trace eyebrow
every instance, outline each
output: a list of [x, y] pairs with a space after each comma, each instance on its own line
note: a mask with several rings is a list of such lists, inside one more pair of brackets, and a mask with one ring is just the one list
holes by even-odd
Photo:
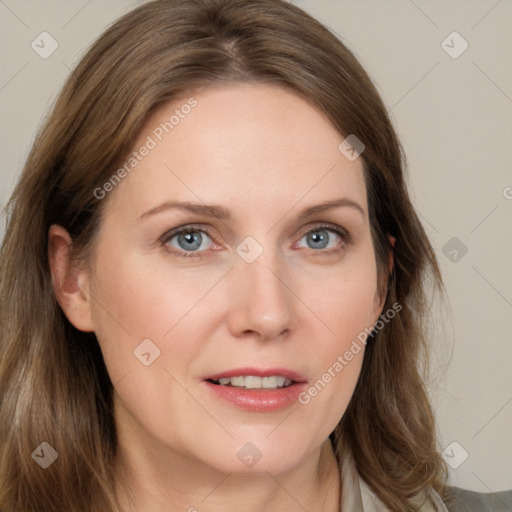
[[[201, 204], [188, 202], [173, 201], [164, 203], [143, 213], [139, 218], [139, 222], [150, 216], [172, 209], [177, 209], [210, 217], [221, 219], [230, 219], [231, 215], [230, 211], [222, 206]], [[299, 214], [299, 218], [305, 219], [319, 213], [332, 209], [342, 207], [348, 207], [356, 210], [365, 216], [365, 211], [358, 203], [348, 198], [342, 198], [334, 200], [328, 201], [324, 203], [306, 208]]]

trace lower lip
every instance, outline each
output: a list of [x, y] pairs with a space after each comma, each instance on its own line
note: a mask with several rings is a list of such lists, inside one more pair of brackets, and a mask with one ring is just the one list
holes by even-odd
[[208, 388], [216, 396], [244, 410], [259, 412], [271, 412], [286, 408], [298, 401], [298, 397], [305, 388], [307, 383], [295, 383], [287, 387], [275, 389], [255, 389], [251, 390], [247, 389], [228, 386], [217, 385], [207, 381], [203, 381]]

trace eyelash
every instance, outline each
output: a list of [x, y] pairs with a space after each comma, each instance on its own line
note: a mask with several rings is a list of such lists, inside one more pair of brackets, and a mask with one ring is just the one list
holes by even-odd
[[[178, 235], [199, 232], [206, 235], [213, 240], [214, 240], [208, 229], [204, 227], [200, 227], [193, 225], [187, 225], [172, 230], [164, 234], [160, 240], [162, 245], [168, 253], [171, 253], [179, 257], [188, 258], [188, 257], [203, 258], [206, 251], [179, 251], [169, 248], [168, 242]], [[311, 249], [316, 256], [328, 255], [339, 252], [343, 248], [352, 243], [352, 238], [350, 234], [335, 224], [324, 223], [307, 230], [300, 235], [299, 241], [306, 235], [311, 232], [321, 231], [323, 230], [328, 231], [337, 235], [341, 238], [342, 242], [338, 247], [325, 250], [319, 250]]]

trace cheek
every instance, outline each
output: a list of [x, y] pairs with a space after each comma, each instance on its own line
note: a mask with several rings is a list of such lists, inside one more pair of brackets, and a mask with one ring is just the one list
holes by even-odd
[[343, 349], [347, 342], [355, 338], [361, 331], [372, 326], [378, 312], [376, 267], [373, 253], [370, 249], [366, 251], [361, 251], [356, 255], [347, 259], [346, 264], [339, 267], [330, 269], [326, 272], [315, 272], [300, 278], [298, 294], [317, 316], [319, 328], [323, 323], [323, 328], [327, 335], [319, 338], [322, 342], [322, 348], [329, 350], [338, 350]]
[[[177, 272], [127, 256], [106, 259], [117, 264], [107, 263], [97, 270], [94, 290], [93, 315], [96, 334], [111, 381], [120, 400], [122, 413], [136, 418], [136, 422], [166, 443], [182, 443], [179, 423], [187, 423], [184, 418], [193, 411], [199, 415], [197, 402], [178, 383], [188, 386], [186, 375], [187, 371], [201, 355], [202, 339], [198, 332], [207, 330], [208, 320], [206, 307], [201, 307], [201, 299], [223, 273], [214, 271], [196, 280], [191, 272]], [[132, 421], [123, 415], [123, 421], [130, 425]], [[173, 411], [180, 409], [179, 422]], [[202, 314], [198, 323], [197, 311]]]
[[[144, 257], [119, 252], [109, 248], [107, 253], [98, 253], [98, 261], [105, 262], [96, 269], [94, 285], [91, 289], [95, 330], [105, 361], [113, 382], [122, 377], [131, 369], [138, 373], [144, 367], [136, 358], [146, 345], [149, 349], [151, 361], [154, 354], [158, 355], [151, 367], [172, 368], [188, 366], [200, 352], [199, 336], [191, 336], [191, 318], [194, 333], [208, 329], [209, 321], [208, 314], [213, 315], [213, 308], [207, 309], [201, 305], [207, 293], [223, 275], [225, 269], [214, 269], [200, 273], [191, 269], [171, 269], [166, 265], [149, 263]], [[200, 310], [201, 316], [199, 325], [196, 310]], [[130, 379], [136, 377], [132, 372]]]
[[315, 286], [301, 289], [301, 297], [307, 298], [307, 303], [315, 313], [318, 320], [310, 323], [312, 330], [309, 340], [314, 340], [313, 347], [305, 345], [308, 360], [314, 363], [316, 377], [311, 384], [299, 398], [299, 402], [308, 410], [312, 417], [322, 417], [325, 422], [318, 426], [328, 435], [338, 422], [346, 409], [354, 391], [359, 376], [364, 355], [367, 337], [379, 311], [376, 307], [376, 293], [377, 289], [376, 268], [372, 255], [368, 252], [368, 257], [361, 256], [353, 265], [348, 265], [334, 274], [317, 277]]

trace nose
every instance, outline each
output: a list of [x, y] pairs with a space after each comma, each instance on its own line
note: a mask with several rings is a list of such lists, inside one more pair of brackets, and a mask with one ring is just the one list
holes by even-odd
[[232, 335], [238, 338], [244, 338], [252, 336], [262, 340], [272, 340], [286, 337], [295, 327], [295, 299], [289, 283], [287, 282], [282, 262], [279, 262], [277, 257], [268, 257], [265, 252], [257, 260], [251, 263], [239, 260], [229, 275], [230, 283], [230, 307], [228, 323]]

